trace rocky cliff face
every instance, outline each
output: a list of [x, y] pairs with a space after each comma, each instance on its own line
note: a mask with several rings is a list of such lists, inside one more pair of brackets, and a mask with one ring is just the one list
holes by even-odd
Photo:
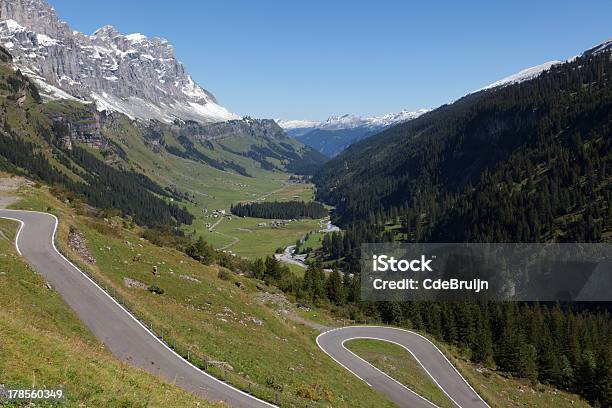
[[148, 38], [140, 34], [123, 35], [110, 26], [102, 27], [91, 35], [75, 32], [65, 23], [60, 21], [54, 10], [42, 0], [0, 0], [0, 44], [9, 50], [13, 56], [15, 65], [36, 81], [45, 95], [55, 98], [74, 98], [95, 103], [98, 109], [121, 112], [133, 118], [158, 120], [169, 123], [176, 119], [210, 122], [224, 121], [238, 118], [219, 104], [213, 95], [195, 83], [182, 64], [176, 60], [172, 46], [166, 40], [158, 38]]
[[188, 122], [174, 125], [173, 128], [177, 133], [185, 132], [190, 135], [201, 141], [223, 139], [228, 137], [249, 138], [258, 137], [272, 139], [282, 139], [286, 137], [284, 131], [274, 120], [268, 119], [257, 119], [245, 118], [242, 120], [233, 120], [224, 122], [208, 124], [203, 125], [195, 122]]

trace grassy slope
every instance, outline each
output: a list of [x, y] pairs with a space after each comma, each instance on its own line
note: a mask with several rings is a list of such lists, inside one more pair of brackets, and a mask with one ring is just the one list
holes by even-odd
[[65, 387], [69, 407], [90, 406], [123, 407], [211, 406], [211, 405], [143, 371], [128, 366], [120, 362], [101, 346], [55, 292], [47, 288], [42, 278], [24, 263], [15, 251], [13, 243], [17, 223], [0, 219], [0, 330], [0, 382], [8, 386], [33, 387]]
[[[207, 356], [210, 360], [227, 362], [232, 368], [227, 370], [211, 365], [211, 372], [244, 389], [251, 388], [256, 395], [274, 401], [277, 397], [283, 406], [301, 406], [376, 407], [394, 406], [383, 395], [367, 387], [355, 377], [346, 375], [344, 370], [319, 350], [314, 341], [317, 331], [286, 319], [260, 301], [261, 292], [255, 288], [255, 282], [235, 275], [228, 281], [218, 278], [218, 268], [201, 266], [175, 250], [156, 247], [140, 239], [136, 231], [131, 231], [81, 215], [41, 190], [29, 188], [23, 192], [24, 199], [18, 206], [25, 209], [46, 209], [50, 206], [60, 217], [59, 247], [78, 262], [78, 256], [68, 249], [65, 244], [69, 226], [73, 225], [86, 236], [90, 249], [97, 261], [97, 265], [87, 268], [94, 276], [108, 286], [147, 324], [152, 324], [156, 332], [164, 332], [165, 339], [177, 340], [179, 351], [185, 353], [188, 346], [192, 356]], [[123, 282], [125, 276], [150, 284], [154, 284], [166, 290], [163, 295], [155, 295], [143, 290], [125, 288]], [[304, 311], [299, 314], [329, 323], [330, 318], [321, 316], [315, 311]], [[245, 289], [239, 289], [233, 281], [241, 281]], [[158, 267], [158, 276], [153, 276], [152, 270], [154, 265]], [[140, 261], [134, 262], [133, 257], [141, 254]], [[308, 395], [319, 401], [303, 398]], [[199, 281], [188, 280], [187, 276]]]
[[[217, 209], [224, 209], [228, 211], [232, 203], [262, 199], [270, 201], [294, 199], [294, 195], [302, 200], [311, 200], [314, 195], [312, 185], [287, 183], [288, 173], [267, 171], [260, 168], [259, 164], [250, 159], [234, 154], [222, 149], [217, 141], [212, 144], [217, 146], [214, 151], [207, 150], [206, 154], [211, 157], [232, 161], [244, 166], [253, 177], [247, 177], [231, 172], [218, 170], [209, 166], [172, 155], [164, 151], [154, 152], [147, 146], [134, 127], [124, 120], [121, 125], [106, 131], [105, 135], [128, 153], [131, 163], [148, 176], [164, 185], [176, 185], [180, 190], [192, 193], [196, 203], [186, 203], [187, 207], [197, 218], [192, 226], [185, 226], [185, 230], [202, 236], [217, 248], [221, 248], [231, 244], [228, 249], [241, 256], [250, 257], [261, 257], [273, 253], [275, 249], [293, 243], [309, 231], [317, 228], [317, 221], [300, 221], [282, 229], [256, 227], [259, 223], [268, 221], [254, 218], [221, 222], [212, 233], [204, 224], [217, 221], [205, 215], [204, 209], [208, 209], [208, 214]], [[246, 150], [245, 146], [239, 147], [240, 140], [229, 140], [224, 143], [231, 145], [232, 150]], [[171, 136], [166, 143], [171, 143]], [[257, 234], [252, 233], [255, 229]]]
[[324, 233], [315, 232], [311, 234], [310, 233], [308, 238], [300, 247], [300, 251], [304, 251], [309, 248], [312, 250], [316, 250], [320, 248], [321, 248], [323, 240]]
[[[132, 310], [159, 333], [163, 331], [166, 339], [177, 340], [179, 352], [185, 353], [188, 345], [192, 355], [228, 362], [232, 366], [227, 370], [211, 365], [211, 372], [247, 390], [251, 382], [254, 394], [272, 400], [277, 398], [276, 387], [280, 387], [279, 402], [284, 406], [393, 406], [382, 395], [369, 388], [321, 353], [314, 343], [316, 331], [293, 321], [276, 312], [272, 303], [259, 299], [262, 294], [254, 286], [254, 281], [235, 275], [228, 281], [217, 278], [217, 267], [205, 267], [172, 250], [155, 247], [139, 239], [137, 232], [123, 229], [119, 223], [109, 224], [81, 215], [77, 211], [54, 199], [43, 190], [30, 187], [23, 190], [24, 199], [18, 206], [25, 209], [45, 210], [50, 206], [60, 217], [60, 248], [78, 262], [79, 257], [65, 246], [69, 225], [73, 225], [85, 234], [98, 265], [88, 268], [97, 279], [112, 287], [112, 291], [124, 300]], [[456, 350], [446, 350], [443, 345], [439, 345], [479, 392], [493, 407], [588, 407], [579, 397], [542, 386], [534, 388], [522, 381], [504, 378], [497, 374], [474, 366], [462, 359]], [[401, 380], [403, 370], [411, 365], [402, 354], [388, 348], [368, 345], [369, 352], [383, 361], [384, 365], [397, 367], [387, 373]], [[302, 318], [328, 326], [337, 324], [325, 311], [297, 309], [294, 313]], [[137, 289], [128, 289], [123, 286], [123, 276], [162, 287], [166, 292], [161, 296]], [[306, 399], [305, 394], [324, 399], [317, 401]], [[236, 288], [235, 281], [243, 282], [244, 290]], [[152, 275], [153, 264], [158, 267], [158, 276]], [[133, 262], [133, 257], [140, 254], [140, 262]], [[322, 388], [321, 384], [329, 384], [329, 389]], [[185, 279], [186, 275], [200, 282]], [[258, 324], [252, 318], [258, 319], [262, 324]]]

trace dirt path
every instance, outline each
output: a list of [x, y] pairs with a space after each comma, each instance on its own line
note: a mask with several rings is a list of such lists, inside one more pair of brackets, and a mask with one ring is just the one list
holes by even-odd
[[289, 301], [285, 295], [281, 293], [274, 293], [263, 291], [254, 296], [255, 301], [272, 309], [273, 312], [278, 316], [321, 332], [328, 331], [330, 327], [314, 322], [299, 315], [296, 310], [298, 306]]
[[230, 238], [233, 240], [232, 242], [226, 245], [219, 248], [217, 249], [220, 250], [225, 250], [238, 243], [241, 240], [237, 237], [232, 236], [216, 231], [215, 232], [215, 233], [225, 237]]

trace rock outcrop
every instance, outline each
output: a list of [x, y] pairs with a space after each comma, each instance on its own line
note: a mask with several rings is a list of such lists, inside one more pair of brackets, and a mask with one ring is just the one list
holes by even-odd
[[95, 103], [98, 109], [121, 112], [132, 118], [145, 119], [154, 119], [169, 123], [177, 119], [204, 122], [218, 122], [238, 118], [234, 114], [218, 104], [214, 96], [195, 82], [175, 56], [172, 45], [166, 40], [159, 38], [149, 38], [140, 34], [123, 35], [111, 26], [101, 27], [90, 36], [74, 31], [64, 22], [60, 21], [54, 10], [43, 0], [0, 0], [0, 45], [6, 48], [13, 56], [15, 65], [36, 81], [44, 95], [54, 98], [74, 98]]

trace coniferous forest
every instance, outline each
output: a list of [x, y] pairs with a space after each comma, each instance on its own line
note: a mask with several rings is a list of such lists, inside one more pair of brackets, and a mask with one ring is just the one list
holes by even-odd
[[325, 235], [319, 255], [321, 260], [355, 274], [353, 279], [345, 275], [336, 286], [332, 277], [315, 271], [307, 272], [297, 293], [311, 301], [330, 302], [352, 317], [374, 316], [386, 323], [423, 330], [436, 338], [463, 349], [474, 362], [494, 367], [510, 375], [549, 384], [581, 394], [595, 407], [612, 407], [612, 322], [608, 304], [576, 304], [572, 305], [524, 304], [509, 302], [486, 303], [359, 302], [359, 248], [362, 243], [399, 241], [414, 242], [612, 242], [612, 54], [608, 51], [594, 55], [588, 53], [568, 63], [556, 66], [534, 80], [472, 94], [411, 121], [394, 127], [352, 146], [328, 163], [314, 178], [318, 188], [318, 199], [334, 206], [333, 221], [342, 227], [343, 231]]
[[231, 206], [231, 213], [238, 216], [272, 219], [297, 219], [310, 218], [315, 219], [320, 218], [324, 218], [328, 213], [325, 207], [320, 202], [289, 201], [287, 202], [272, 202], [242, 203]]
[[[354, 145], [328, 163], [315, 177], [319, 199], [335, 206], [334, 222], [350, 230], [363, 221], [373, 233], [386, 224], [400, 225], [399, 238], [408, 241], [483, 242], [590, 242], [610, 240], [612, 209], [610, 181], [612, 164], [612, 93], [610, 52], [580, 57], [570, 63], [555, 66], [534, 80], [473, 94]], [[363, 228], [354, 235], [370, 234]]]

